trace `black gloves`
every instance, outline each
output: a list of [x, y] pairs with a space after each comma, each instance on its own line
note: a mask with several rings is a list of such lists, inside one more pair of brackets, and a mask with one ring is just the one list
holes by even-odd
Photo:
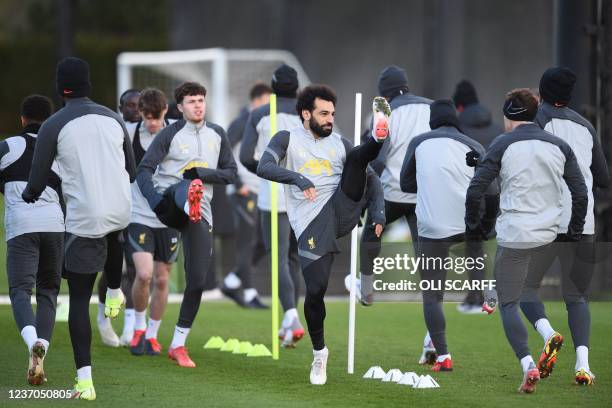
[[467, 241], [473, 242], [476, 241], [481, 241], [486, 238], [486, 234], [482, 227], [483, 226], [478, 225], [478, 227], [474, 228], [475, 229], [469, 228], [466, 224], [465, 239]]
[[195, 168], [191, 168], [183, 172], [183, 179], [189, 180], [193, 180], [199, 178], [200, 178], [197, 171], [197, 168], [193, 167]]
[[479, 241], [488, 240], [496, 236], [495, 229], [496, 219], [488, 220], [484, 219], [476, 228], [471, 228], [466, 225], [465, 238], [466, 241]]
[[40, 197], [35, 197], [34, 194], [33, 194], [26, 189], [26, 190], [23, 191], [22, 196], [23, 201], [27, 203], [35, 203], [38, 199]]
[[470, 151], [466, 153], [466, 165], [469, 167], [476, 167], [480, 158], [480, 153], [474, 150], [470, 150]]

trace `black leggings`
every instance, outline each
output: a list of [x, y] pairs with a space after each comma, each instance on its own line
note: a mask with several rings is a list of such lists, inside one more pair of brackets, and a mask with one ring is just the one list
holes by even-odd
[[67, 280], [69, 289], [69, 329], [73, 350], [76, 367], [78, 369], [91, 365], [91, 325], [89, 317], [89, 307], [90, 299], [92, 295], [97, 273], [87, 274], [79, 273], [75, 273], [64, 270], [63, 277]]
[[126, 307], [129, 308], [133, 307], [133, 303], [131, 293], [131, 288], [134, 279], [129, 280], [129, 273], [127, 279], [123, 279], [123, 261], [124, 257], [123, 238], [123, 231], [118, 231], [107, 234], [106, 238], [107, 242], [107, 255], [104, 267], [104, 272], [99, 281], [98, 286], [98, 295], [100, 303], [105, 303], [106, 297], [106, 289], [109, 288], [113, 289], [122, 288], [126, 299]]
[[341, 178], [340, 185], [343, 192], [353, 201], [360, 201], [364, 193], [367, 179], [366, 170], [369, 163], [377, 157], [383, 144], [375, 141], [371, 136], [361, 144], [353, 148], [348, 152]]
[[304, 305], [304, 312], [307, 324], [308, 330], [314, 350], [321, 350], [325, 348], [324, 333], [324, 320], [326, 316], [326, 311], [324, 301], [324, 296], [326, 292], [330, 275], [331, 268], [334, 257], [334, 253], [328, 253], [317, 260], [310, 263], [307, 267], [303, 268], [303, 272], [306, 288], [306, 295]]

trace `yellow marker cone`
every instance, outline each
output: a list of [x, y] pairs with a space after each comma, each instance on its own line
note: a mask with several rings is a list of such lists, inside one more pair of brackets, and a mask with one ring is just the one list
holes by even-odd
[[221, 349], [225, 344], [225, 343], [221, 337], [217, 336], [212, 336], [214, 337], [210, 337], [206, 344], [205, 344], [203, 348], [206, 349]]
[[250, 342], [246, 341], [242, 341], [244, 342], [240, 342], [239, 346], [234, 349], [233, 354], [247, 354], [253, 349], [253, 345]]
[[267, 348], [267, 347], [262, 344], [258, 344], [253, 347], [253, 348], [247, 355], [247, 357], [263, 357], [272, 356], [272, 353]]
[[232, 339], [228, 339], [224, 346], [220, 349], [222, 350], [220, 351], [233, 352], [235, 348], [239, 345], [239, 340], [235, 339], [236, 338], [230, 338]]

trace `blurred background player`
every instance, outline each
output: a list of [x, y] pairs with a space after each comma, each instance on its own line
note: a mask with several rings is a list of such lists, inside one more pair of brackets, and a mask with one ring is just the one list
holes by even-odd
[[[156, 339], [167, 302], [169, 277], [172, 267], [178, 256], [180, 232], [163, 224], [151, 209], [139, 189], [137, 183], [132, 183], [132, 215], [126, 234], [126, 256], [134, 267], [136, 272], [132, 290], [135, 313], [134, 333], [130, 343], [130, 352], [135, 355], [160, 355], [162, 347]], [[155, 88], [146, 88], [141, 92], [137, 108], [142, 119], [137, 124], [129, 127], [136, 163], [140, 163], [152, 141], [163, 128], [171, 123], [165, 117], [168, 107], [167, 98], [163, 92]], [[146, 320], [146, 311], [149, 304], [149, 289], [153, 282], [150, 304], [150, 316], [148, 326]]]
[[[84, 60], [71, 57], [59, 62], [56, 75], [57, 90], [67, 104], [45, 121], [39, 132], [28, 183], [22, 195], [24, 201], [31, 203], [39, 199], [45, 188], [54, 161], [56, 159], [62, 184], [62, 191], [66, 206], [66, 228], [63, 277], [68, 281], [70, 303], [69, 308], [69, 329], [77, 371], [77, 382], [72, 393], [72, 397], [92, 400], [96, 398], [91, 369], [91, 326], [89, 316], [89, 304], [98, 271], [104, 270], [108, 252], [123, 251], [118, 236], [129, 223], [131, 203], [130, 183], [133, 179], [135, 171], [134, 158], [128, 133], [121, 118], [114, 112], [88, 99], [91, 89], [89, 66]], [[121, 268], [105, 269], [109, 289], [106, 295], [105, 312], [108, 317], [116, 317], [125, 299], [120, 288], [121, 280]]]
[[483, 160], [479, 163], [466, 195], [466, 235], [482, 234], [485, 228], [480, 220], [481, 202], [485, 190], [498, 176], [500, 183], [500, 205], [501, 213], [497, 220], [496, 227], [498, 241], [494, 273], [501, 317], [506, 336], [519, 361], [524, 375], [518, 392], [533, 393], [541, 375], [529, 351], [528, 334], [519, 312], [519, 303], [527, 276], [542, 267], [542, 261], [559, 231], [562, 213], [563, 185], [566, 184], [571, 194], [572, 208], [567, 234], [572, 241], [578, 239], [582, 233], [588, 204], [587, 189], [576, 158], [570, 146], [561, 139], [543, 130], [533, 122], [538, 110], [538, 100], [531, 90], [525, 88], [511, 91], [507, 96], [503, 109], [506, 133], [495, 139]]
[[[299, 296], [299, 271], [296, 239], [287, 214], [285, 195], [278, 189], [278, 264], [279, 298], [284, 311], [284, 315], [279, 332], [283, 347], [293, 347], [303, 336], [304, 330], [299, 318], [296, 307]], [[270, 107], [268, 103], [251, 112], [246, 124], [240, 152], [240, 161], [249, 171], [256, 173], [258, 161], [263, 154], [270, 139]], [[284, 64], [275, 70], [271, 84], [272, 89], [277, 96], [277, 127], [278, 131], [290, 129], [302, 125], [296, 110], [296, 97], [299, 84], [296, 70], [289, 66]], [[270, 193], [271, 183], [263, 179], [260, 185], [257, 204], [260, 211], [262, 233], [267, 253], [271, 252], [271, 210]]]
[[244, 107], [240, 112], [238, 117], [229, 125], [227, 135], [232, 147], [238, 170], [238, 176], [235, 183], [227, 188], [234, 210], [237, 233], [235, 237], [236, 254], [241, 254], [237, 257], [234, 269], [227, 274], [223, 281], [221, 291], [241, 306], [256, 309], [267, 309], [268, 307], [261, 302], [252, 281], [252, 269], [266, 254], [262, 239], [260, 216], [256, 203], [261, 179], [245, 168], [239, 160], [240, 147], [246, 125], [251, 111], [269, 103], [269, 99], [272, 89], [264, 83], [256, 83], [251, 89], [249, 95], [249, 105]]
[[495, 137], [503, 133], [504, 129], [499, 125], [493, 122], [490, 110], [479, 102], [476, 90], [471, 82], [467, 80], [462, 80], [457, 84], [452, 98], [456, 106], [458, 113], [459, 125], [463, 133], [482, 145], [486, 150]]
[[[460, 131], [482, 145], [486, 150], [495, 137], [503, 133], [503, 128], [492, 121], [492, 116], [490, 110], [479, 102], [476, 90], [471, 82], [466, 80], [461, 80], [456, 86], [453, 96], [453, 100], [456, 106], [458, 113]], [[483, 309], [484, 295], [482, 290], [469, 290], [462, 303], [457, 305], [457, 310], [462, 313], [471, 314], [481, 314]], [[473, 282], [484, 278], [483, 271], [473, 269], [469, 271], [469, 279]], [[495, 234], [493, 229], [490, 234]], [[491, 298], [486, 301], [493, 301]]]
[[586, 184], [588, 196], [588, 205], [583, 233], [578, 242], [570, 243], [575, 238], [567, 234], [572, 210], [572, 198], [568, 187], [563, 185], [563, 212], [559, 232], [548, 259], [540, 268], [530, 270], [521, 299], [521, 308], [527, 318], [542, 337], [545, 344], [538, 363], [541, 378], [549, 377], [557, 358], [557, 353], [563, 342], [563, 337], [553, 329], [546, 313], [538, 292], [543, 276], [557, 257], [560, 261], [561, 271], [561, 289], [567, 312], [568, 323], [576, 353], [575, 374], [575, 384], [591, 385], [596, 377], [590, 370], [588, 355], [590, 339], [590, 315], [588, 299], [588, 291], [595, 266], [595, 246], [594, 187], [607, 187], [610, 181], [607, 164], [595, 129], [586, 119], [567, 106], [571, 99], [576, 76], [569, 68], [558, 67], [545, 70], [540, 82], [540, 95], [542, 99], [535, 121], [540, 127], [565, 141], [573, 150]]
[[[373, 170], [368, 170], [369, 163], [376, 158], [388, 133], [388, 118], [391, 111], [384, 98], [378, 96], [374, 101], [374, 130], [370, 139], [356, 147], [333, 131], [336, 97], [332, 89], [323, 85], [312, 85], [303, 89], [298, 96], [296, 109], [303, 123], [297, 127], [278, 132], [270, 141], [258, 165], [257, 174], [266, 179], [285, 184], [285, 192], [287, 199], [287, 214], [297, 237], [301, 265], [306, 287], [304, 311], [313, 348], [313, 361], [310, 374], [310, 382], [314, 385], [324, 385], [327, 379], [326, 368], [329, 353], [324, 340], [324, 322], [326, 315], [324, 299], [335, 254], [339, 253], [339, 246], [336, 240], [350, 232], [358, 222], [363, 207], [368, 203], [373, 204], [372, 212], [383, 211], [383, 201], [378, 199], [382, 194], [382, 186]], [[370, 190], [371, 196], [365, 191]]]
[[[102, 274], [98, 282], [98, 303], [97, 326], [103, 343], [111, 347], [128, 346], [133, 336], [134, 316], [134, 312], [132, 296], [132, 285], [134, 281], [135, 272], [133, 264], [129, 258], [123, 263], [124, 256], [123, 252], [110, 251], [107, 255], [107, 262], [104, 269], [121, 267], [123, 272], [122, 277], [121, 288], [125, 298], [124, 324], [121, 337], [118, 337], [113, 328], [109, 318], [105, 316], [104, 310], [104, 306], [107, 289], [106, 273]], [[141, 120], [138, 110], [138, 102], [140, 95], [140, 90], [136, 89], [129, 89], [122, 93], [119, 99], [119, 111], [127, 127], [133, 129], [133, 125]], [[123, 246], [125, 239], [126, 230], [118, 238]]]
[[[481, 144], [461, 133], [454, 104], [449, 100], [439, 100], [432, 103], [429, 124], [432, 130], [412, 139], [408, 146], [406, 156], [400, 175], [400, 184], [402, 191], [417, 194], [416, 210], [418, 230], [418, 254], [425, 259], [431, 258], [444, 259], [448, 257], [450, 248], [465, 241], [465, 257], [475, 260], [484, 258], [484, 254], [482, 241], [493, 228], [498, 205], [498, 197], [495, 183], [492, 183], [487, 199], [490, 204], [482, 224], [486, 225], [484, 233], [473, 236], [465, 236], [465, 196], [474, 170], [466, 164], [466, 154], [473, 150], [484, 156], [484, 149]], [[432, 371], [452, 371], [453, 367], [446, 340], [446, 323], [442, 305], [447, 271], [444, 266], [435, 262], [431, 266], [428, 262], [420, 267], [421, 280], [430, 281], [432, 289], [422, 291], [424, 316], [429, 335], [438, 355]], [[484, 277], [484, 263], [481, 269], [480, 282]], [[477, 266], [473, 264], [468, 271]]]
[[135, 123], [140, 121], [141, 117], [139, 113], [138, 104], [139, 99], [140, 95], [140, 90], [131, 88], [127, 90], [122, 93], [119, 99], [119, 111], [125, 123]]
[[[403, 192], [400, 187], [400, 172], [406, 152], [407, 147], [413, 137], [431, 130], [429, 126], [430, 111], [429, 106], [431, 100], [410, 93], [406, 72], [401, 68], [393, 65], [385, 68], [380, 74], [378, 81], [378, 93], [389, 102], [392, 112], [389, 121], [389, 136], [385, 141], [382, 149], [375, 162], [380, 163], [384, 166], [380, 178], [384, 191], [386, 225], [390, 224], [402, 217], [406, 217], [411, 233], [413, 246], [415, 253], [418, 237], [415, 210], [416, 194]], [[382, 235], [376, 233], [376, 224], [368, 213], [361, 239], [360, 253], [361, 277], [360, 287], [361, 303], [367, 306], [373, 303], [373, 259], [380, 255]]]
[[166, 226], [180, 230], [184, 251], [185, 289], [172, 341], [168, 351], [168, 357], [182, 367], [196, 367], [184, 345], [199, 309], [213, 250], [212, 241], [212, 214], [210, 202], [213, 195], [212, 184], [229, 184], [234, 182], [237, 171], [229, 142], [222, 128], [215, 124], [205, 121], [206, 109], [206, 89], [197, 82], [185, 82], [175, 89], [175, 99], [184, 119], [165, 127], [152, 141], [138, 167], [137, 182], [140, 190], [157, 216]]
[[[22, 200], [22, 194], [27, 182], [31, 167], [38, 132], [42, 123], [52, 114], [53, 109], [51, 101], [46, 97], [39, 95], [30, 95], [23, 100], [21, 107], [21, 122], [23, 129], [20, 135], [8, 138], [0, 143], [0, 187], [4, 196], [5, 212], [5, 237], [7, 241], [7, 257], [6, 262], [9, 287], [9, 293], [15, 321], [29, 352], [28, 382], [33, 385], [39, 385], [46, 381], [43, 365], [44, 358], [48, 351], [55, 322], [56, 302], [60, 286], [64, 238], [64, 216], [61, 204], [61, 181], [58, 175], [57, 164], [54, 163], [41, 195], [42, 199], [33, 204], [28, 204]], [[32, 309], [31, 300], [32, 290], [36, 286], [36, 314]]]

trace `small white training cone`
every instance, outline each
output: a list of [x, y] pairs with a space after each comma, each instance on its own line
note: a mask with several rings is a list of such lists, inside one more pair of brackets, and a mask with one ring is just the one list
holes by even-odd
[[395, 382], [395, 383], [399, 382], [403, 375], [403, 373], [398, 369], [390, 369], [385, 375], [382, 379], [382, 382]]
[[371, 366], [364, 375], [363, 378], [370, 379], [380, 379], [384, 378], [385, 374], [384, 370], [379, 366]]
[[427, 376], [429, 377], [436, 388], [439, 388], [440, 386], [434, 378], [429, 375]]
[[422, 375], [424, 376], [421, 376], [419, 381], [415, 387], [413, 388], [436, 388], [436, 386], [433, 381], [432, 377], [428, 375], [426, 376]]
[[406, 372], [401, 378], [398, 384], [403, 385], [415, 386], [418, 382], [420, 378], [415, 372]]

